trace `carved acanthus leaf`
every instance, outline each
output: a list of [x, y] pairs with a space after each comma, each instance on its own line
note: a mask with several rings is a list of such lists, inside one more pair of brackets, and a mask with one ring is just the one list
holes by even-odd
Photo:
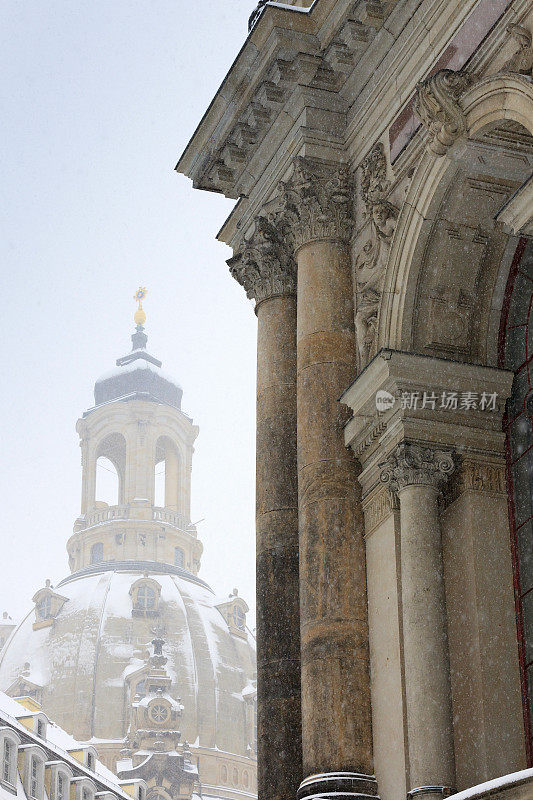
[[459, 102], [461, 96], [464, 92], [473, 82], [473, 75], [464, 72], [443, 69], [418, 84], [415, 105], [415, 110], [430, 134], [429, 149], [438, 155], [443, 155], [449, 146], [455, 142], [466, 130], [466, 119]]
[[408, 442], [401, 442], [386, 461], [380, 464], [380, 480], [393, 492], [398, 492], [410, 485], [427, 485], [441, 491], [450, 475], [454, 472], [455, 466], [452, 453], [425, 447]]
[[264, 216], [260, 216], [256, 219], [254, 232], [250, 240], [244, 242], [242, 251], [227, 261], [232, 275], [245, 289], [247, 297], [256, 301], [256, 306], [264, 300], [271, 297], [296, 293], [296, 265], [292, 255], [286, 246], [281, 232], [274, 222]]
[[293, 174], [288, 181], [279, 183], [283, 218], [291, 237], [294, 249], [314, 240], [335, 239], [349, 242], [353, 225], [352, 209], [353, 197], [353, 179], [347, 166], [343, 165], [330, 165], [298, 156], [295, 161]]

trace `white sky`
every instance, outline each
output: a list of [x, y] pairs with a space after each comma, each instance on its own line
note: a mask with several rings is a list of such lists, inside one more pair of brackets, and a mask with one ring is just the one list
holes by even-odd
[[30, 608], [32, 595], [48, 577], [55, 583], [68, 573], [65, 545], [80, 507], [80, 454], [74, 422], [93, 402], [93, 381], [131, 348], [135, 291], [140, 283], [150, 290], [145, 304], [149, 350], [163, 361], [163, 369], [178, 379], [184, 390], [183, 407], [200, 427], [193, 465], [193, 520], [206, 517], [198, 530], [205, 547], [201, 574], [220, 595], [236, 587], [252, 607], [254, 599], [255, 363], [256, 322], [252, 305], [228, 272], [225, 261], [232, 253], [214, 237], [233, 206], [231, 200], [195, 189], [172, 169], [246, 37], [248, 17], [256, 3], [252, 0], [1, 0], [0, 81], [2, 90], [1, 179], [4, 196], [1, 215], [3, 351], [2, 412], [1, 555], [0, 609], [18, 617]]

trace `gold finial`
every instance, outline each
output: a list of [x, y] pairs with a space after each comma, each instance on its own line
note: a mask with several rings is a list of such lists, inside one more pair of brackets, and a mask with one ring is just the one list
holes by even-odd
[[142, 307], [142, 302], [145, 297], [147, 293], [147, 289], [144, 287], [139, 287], [139, 288], [134, 296], [134, 300], [136, 300], [138, 304], [138, 308], [134, 315], [134, 319], [135, 323], [139, 326], [143, 326], [146, 320], [146, 315]]

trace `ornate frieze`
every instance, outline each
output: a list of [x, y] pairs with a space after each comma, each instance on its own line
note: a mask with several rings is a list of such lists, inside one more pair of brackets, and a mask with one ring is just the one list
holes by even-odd
[[356, 294], [356, 309], [355, 320], [358, 348], [361, 366], [368, 362], [376, 335], [378, 316], [381, 299], [383, 278], [398, 215], [398, 208], [385, 199], [391, 185], [387, 178], [387, 164], [383, 144], [378, 141], [362, 163], [361, 196], [366, 208], [366, 215], [370, 222], [370, 236], [355, 259], [354, 271]]
[[271, 221], [264, 216], [260, 216], [256, 219], [254, 232], [250, 240], [244, 242], [242, 252], [227, 261], [232, 276], [245, 288], [247, 297], [256, 301], [256, 306], [267, 298], [276, 296], [296, 293], [296, 265], [294, 259], [286, 245], [281, 230]]
[[518, 45], [518, 50], [505, 64], [502, 69], [504, 71], [531, 76], [533, 68], [533, 58], [532, 35], [528, 29], [516, 23], [512, 23], [507, 26], [506, 30], [509, 35]]
[[348, 167], [340, 164], [331, 165], [298, 156], [295, 160], [293, 174], [287, 182], [280, 182], [280, 191], [282, 210], [281, 214], [295, 250], [305, 244], [315, 240], [333, 239], [348, 242], [351, 236], [353, 227], [353, 179]]
[[458, 494], [467, 491], [472, 491], [503, 494], [507, 492], [506, 485], [505, 466], [502, 464], [486, 463], [482, 463], [468, 459], [462, 461], [457, 478]]
[[398, 509], [398, 501], [396, 496], [392, 492], [387, 491], [385, 487], [382, 487], [363, 500], [363, 507], [365, 522], [365, 536], [367, 536], [385, 520], [393, 511]]
[[443, 451], [425, 447], [408, 442], [401, 442], [387, 460], [380, 465], [380, 480], [393, 492], [398, 492], [410, 485], [430, 485], [441, 492], [449, 476], [454, 472], [455, 466], [451, 451]]
[[461, 96], [472, 83], [474, 79], [472, 75], [466, 72], [443, 69], [418, 84], [415, 105], [415, 111], [430, 134], [429, 145], [430, 150], [438, 155], [443, 155], [449, 146], [455, 142], [466, 130], [466, 119], [459, 102]]

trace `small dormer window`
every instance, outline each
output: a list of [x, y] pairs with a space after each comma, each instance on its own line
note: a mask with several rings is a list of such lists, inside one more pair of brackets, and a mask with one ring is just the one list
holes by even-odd
[[5, 738], [4, 741], [3, 748], [2, 771], [3, 781], [11, 785], [14, 785], [13, 775], [14, 769], [14, 757], [15, 747], [13, 742], [9, 739]]
[[51, 625], [54, 619], [57, 615], [65, 602], [67, 598], [54, 592], [49, 580], [47, 580], [44, 588], [40, 590], [34, 595], [33, 600], [35, 604], [35, 616], [36, 620], [34, 624], [34, 628], [46, 627], [47, 625]]
[[32, 756], [30, 762], [30, 774], [29, 789], [30, 797], [36, 800], [40, 800], [42, 792], [42, 772], [43, 762], [36, 756]]
[[143, 578], [133, 584], [130, 590], [130, 594], [132, 598], [132, 616], [155, 617], [159, 615], [159, 603], [161, 587], [157, 581], [149, 578]]
[[16, 733], [9, 728], [5, 727], [0, 729], [0, 781], [10, 787], [16, 786], [18, 748], [20, 744], [20, 739]]
[[51, 598], [49, 594], [37, 602], [36, 607], [36, 612], [38, 620], [48, 620], [51, 616]]
[[233, 624], [240, 630], [245, 630], [246, 624], [246, 618], [245, 614], [242, 609], [238, 604], [233, 607]]
[[89, 770], [94, 771], [95, 767], [95, 758], [93, 753], [89, 751], [88, 753], [87, 751], [87, 766]]
[[56, 800], [66, 800], [66, 782], [63, 773], [58, 772], [57, 776], [56, 791]]

